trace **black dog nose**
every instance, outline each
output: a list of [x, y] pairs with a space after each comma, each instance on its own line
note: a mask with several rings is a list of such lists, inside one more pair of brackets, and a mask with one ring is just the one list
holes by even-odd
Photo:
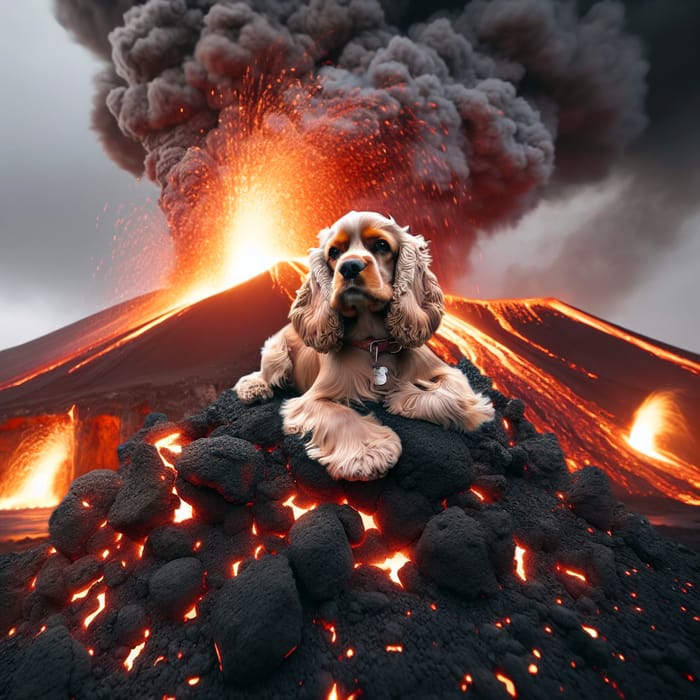
[[366, 268], [366, 264], [360, 259], [355, 258], [343, 262], [339, 269], [340, 273], [344, 279], [356, 279], [362, 270]]

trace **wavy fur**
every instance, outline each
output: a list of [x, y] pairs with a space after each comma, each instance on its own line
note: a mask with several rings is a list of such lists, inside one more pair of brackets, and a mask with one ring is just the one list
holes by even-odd
[[[319, 234], [319, 246], [310, 251], [308, 275], [290, 310], [290, 323], [264, 343], [260, 370], [241, 378], [234, 387], [241, 401], [248, 403], [271, 398], [274, 387], [296, 387], [303, 395], [283, 402], [281, 411], [285, 433], [307, 436], [307, 454], [325, 465], [330, 475], [335, 479], [367, 480], [383, 476], [401, 457], [401, 444], [398, 435], [371, 415], [360, 416], [350, 405], [358, 401], [382, 402], [390, 412], [432, 422], [454, 429], [468, 431], [493, 418], [494, 410], [488, 397], [473, 392], [464, 374], [442, 362], [425, 344], [439, 326], [443, 313], [443, 294], [429, 266], [431, 261], [426, 240], [413, 235], [390, 219], [372, 212], [351, 212]], [[376, 363], [387, 369], [387, 382], [377, 384], [373, 356], [366, 348], [368, 340], [392, 338], [391, 352], [381, 352]]]

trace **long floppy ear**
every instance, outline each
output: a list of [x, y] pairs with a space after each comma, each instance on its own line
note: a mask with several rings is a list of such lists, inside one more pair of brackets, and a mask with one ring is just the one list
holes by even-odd
[[399, 231], [399, 255], [395, 267], [393, 296], [389, 306], [386, 322], [392, 337], [405, 347], [417, 347], [423, 344], [432, 336], [439, 326], [444, 312], [443, 294], [436, 277], [429, 267], [431, 260], [427, 243], [422, 236], [409, 234], [407, 228], [397, 227]]
[[315, 248], [310, 251], [309, 262], [309, 273], [303, 285], [298, 291], [289, 313], [289, 318], [294, 328], [305, 344], [322, 353], [326, 353], [341, 346], [343, 331], [340, 316], [330, 305], [332, 280], [322, 248]]

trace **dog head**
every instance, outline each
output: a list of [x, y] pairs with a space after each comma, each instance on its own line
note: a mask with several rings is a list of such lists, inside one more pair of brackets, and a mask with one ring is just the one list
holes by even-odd
[[290, 311], [290, 319], [295, 329], [305, 343], [320, 352], [328, 352], [340, 346], [343, 340], [343, 318], [352, 318], [365, 311], [386, 314], [385, 322], [388, 333], [403, 347], [417, 347], [426, 342], [437, 329], [443, 314], [443, 295], [434, 274], [429, 270], [430, 260], [427, 243], [422, 236], [408, 234], [408, 227], [400, 227], [392, 219], [373, 212], [358, 212], [352, 211], [319, 233], [319, 246], [310, 251], [308, 277], [299, 291]]

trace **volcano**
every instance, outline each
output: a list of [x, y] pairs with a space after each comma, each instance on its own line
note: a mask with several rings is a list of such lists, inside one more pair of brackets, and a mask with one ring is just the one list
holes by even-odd
[[[165, 293], [154, 293], [111, 308], [37, 340], [0, 353], [0, 509], [5, 539], [44, 534], [49, 511], [35, 508], [56, 506], [73, 478], [96, 468], [117, 469], [117, 447], [141, 427], [148, 412], [159, 411], [175, 421], [205, 406], [243, 374], [257, 367], [261, 343], [285, 323], [289, 305], [306, 270], [300, 263], [286, 261], [245, 283], [193, 302], [169, 303]], [[697, 546], [700, 473], [697, 464], [699, 449], [691, 427], [700, 425], [700, 357], [627, 331], [553, 299], [477, 301], [448, 296], [446, 316], [431, 345], [448, 363], [466, 357], [488, 375], [503, 394], [523, 399], [529, 408], [527, 417], [539, 431], [557, 434], [571, 472], [590, 464], [601, 467], [609, 474], [615, 496], [688, 545]], [[672, 399], [675, 415], [684, 417], [686, 430], [661, 409], [644, 430], [666, 448], [666, 454], [645, 454], [629, 442], [637, 409], [659, 392]], [[41, 481], [50, 493], [28, 494], [24, 501], [9, 500], [42, 469]], [[61, 450], [56, 448], [56, 432], [64, 436]]]
[[[402, 438], [403, 455], [385, 478], [370, 482], [336, 482], [306, 454], [302, 436], [284, 436], [279, 410], [284, 391], [266, 402], [245, 407], [229, 387], [238, 375], [256, 366], [259, 344], [280, 325], [305, 269], [289, 262], [221, 294], [156, 312], [158, 295], [101, 314], [5, 355], [16, 363], [3, 388], [4, 437], [25, 430], [19, 447], [55, 448], [53, 463], [69, 472], [67, 491], [50, 515], [48, 538], [0, 555], [0, 684], [13, 698], [94, 697], [388, 698], [691, 697], [698, 681], [698, 553], [671, 541], [615, 498], [637, 493], [643, 503], [661, 496], [679, 511], [695, 508], [694, 466], [652, 439], [655, 457], [634, 457], [647, 471], [633, 467], [635, 407], [650, 391], [682, 385], [691, 401], [697, 392], [697, 358], [628, 333], [553, 300], [483, 302], [451, 298], [442, 328], [431, 342], [435, 351], [459, 366], [475, 389], [490, 394], [496, 418], [467, 435], [387, 413], [379, 406], [366, 406]], [[111, 470], [105, 442], [116, 441]], [[29, 480], [36, 463], [23, 464]], [[678, 397], [675, 412], [688, 410]]]

